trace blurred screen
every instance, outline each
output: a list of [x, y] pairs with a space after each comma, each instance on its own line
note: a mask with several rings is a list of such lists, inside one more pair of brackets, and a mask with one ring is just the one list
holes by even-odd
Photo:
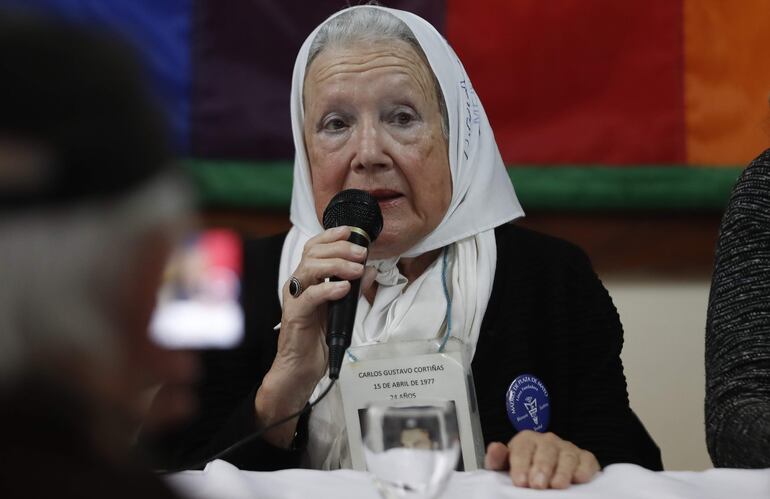
[[189, 237], [171, 258], [165, 270], [156, 308], [150, 326], [151, 339], [161, 346], [174, 349], [230, 348], [239, 343], [243, 335], [243, 314], [239, 301], [241, 283], [242, 255], [240, 238], [233, 230], [213, 229], [199, 232]]

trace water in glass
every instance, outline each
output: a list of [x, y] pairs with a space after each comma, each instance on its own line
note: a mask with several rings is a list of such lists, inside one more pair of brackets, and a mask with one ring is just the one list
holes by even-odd
[[429, 405], [412, 406], [400, 405], [372, 404], [367, 408], [363, 422], [364, 440], [364, 454], [368, 470], [375, 475], [375, 481], [383, 497], [387, 499], [433, 499], [439, 496], [446, 486], [452, 472], [456, 467], [460, 451], [458, 426], [453, 401], [431, 401]]

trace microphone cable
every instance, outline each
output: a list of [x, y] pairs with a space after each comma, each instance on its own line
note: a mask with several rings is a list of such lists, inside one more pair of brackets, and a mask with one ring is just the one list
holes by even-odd
[[209, 457], [190, 465], [168, 470], [156, 470], [155, 472], [160, 475], [164, 475], [169, 474], [192, 470], [202, 469], [210, 462], [225, 456], [260, 437], [265, 433], [287, 422], [296, 417], [300, 417], [308, 412], [322, 400], [326, 397], [336, 383], [336, 379], [331, 379], [331, 383], [327, 387], [319, 396], [316, 400], [311, 403], [305, 405], [301, 410], [279, 420], [244, 437], [223, 450]]

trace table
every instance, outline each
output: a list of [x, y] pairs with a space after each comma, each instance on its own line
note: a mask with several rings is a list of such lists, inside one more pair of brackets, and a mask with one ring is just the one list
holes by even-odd
[[[560, 491], [541, 491], [513, 487], [505, 473], [486, 471], [454, 473], [442, 499], [490, 499], [499, 498], [522, 499], [573, 499], [600, 498], [667, 499], [671, 498], [702, 499], [770, 499], [770, 469], [760, 470], [714, 469], [701, 472], [652, 472], [638, 466], [627, 464], [617, 464], [606, 467], [590, 484], [579, 485]], [[272, 472], [258, 472], [242, 471], [224, 461], [213, 461], [202, 471], [189, 471], [167, 476], [170, 485], [180, 493], [193, 499], [223, 499], [286, 498], [297, 499], [329, 497], [335, 499], [380, 499], [369, 474], [350, 470], [324, 471], [295, 469]]]

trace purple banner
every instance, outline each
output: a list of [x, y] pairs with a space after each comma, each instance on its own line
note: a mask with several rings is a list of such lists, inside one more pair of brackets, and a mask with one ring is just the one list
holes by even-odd
[[[346, 0], [286, 0], [279, 2], [272, 0], [197, 0], [194, 14], [192, 129], [192, 152], [194, 156], [224, 159], [286, 160], [293, 157], [289, 109], [291, 75], [295, 57], [304, 39], [317, 25], [334, 12], [349, 5]], [[427, 19], [443, 33], [446, 8], [445, 0], [402, 0], [381, 3], [385, 6], [409, 10]]]

